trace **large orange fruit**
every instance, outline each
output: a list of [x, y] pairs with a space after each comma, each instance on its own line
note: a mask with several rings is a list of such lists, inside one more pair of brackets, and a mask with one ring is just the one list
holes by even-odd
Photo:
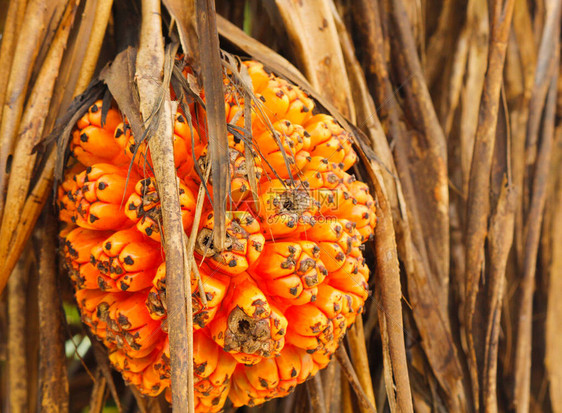
[[[260, 63], [250, 61], [243, 63], [253, 82], [252, 142], [235, 131], [244, 130], [244, 101], [228, 74], [224, 75], [226, 120], [231, 124], [228, 140], [232, 196], [226, 218], [227, 241], [225, 250], [219, 250], [212, 244], [215, 218], [210, 200], [205, 199], [195, 242], [195, 257], [203, 290], [191, 273], [194, 320], [194, 351], [196, 410], [200, 412], [219, 412], [229, 396], [234, 406], [258, 404], [285, 395], [327, 365], [345, 333], [362, 311], [367, 296], [369, 271], [363, 259], [363, 245], [372, 235], [376, 220], [374, 201], [366, 185], [347, 172], [357, 159], [350, 135], [331, 116], [318, 112], [313, 101], [298, 87], [266, 71]], [[72, 281], [83, 320], [108, 349], [110, 360], [126, 381], [136, 386], [142, 393], [153, 396], [165, 392], [170, 400], [170, 359], [168, 339], [165, 262], [162, 244], [161, 207], [148, 144], [136, 142], [127, 120], [116, 107], [109, 108], [103, 124], [101, 100], [76, 123], [70, 147], [72, 157], [58, 192], [59, 217], [64, 226], [60, 233], [63, 256]], [[205, 109], [191, 102], [175, 113], [173, 141], [183, 223], [187, 236], [192, 230], [202, 171], [209, 167], [204, 117]], [[257, 194], [251, 193], [249, 161], [253, 163]], [[207, 186], [212, 195], [212, 181]]]

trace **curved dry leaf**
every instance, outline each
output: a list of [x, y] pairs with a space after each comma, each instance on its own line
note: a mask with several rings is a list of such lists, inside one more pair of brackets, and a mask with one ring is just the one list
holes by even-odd
[[42, 344], [39, 349], [40, 355], [39, 360], [40, 382], [40, 405], [43, 410], [62, 413], [69, 411], [68, 375], [64, 345], [65, 334], [63, 329], [64, 317], [61, 298], [59, 294], [57, 283], [57, 267], [54, 259], [56, 255], [57, 235], [56, 221], [49, 208], [43, 216], [42, 227], [39, 231], [39, 237], [41, 244], [39, 255], [38, 307], [39, 311], [39, 340]]
[[[21, 213], [31, 184], [31, 180], [37, 154], [33, 152], [33, 148], [41, 139], [55, 84], [67, 41], [77, 8], [77, 2], [70, 1], [67, 5], [49, 51], [36, 80], [29, 99], [24, 110], [19, 127], [18, 140], [13, 155], [12, 167], [16, 173], [9, 175], [4, 175], [4, 179], [9, 177], [5, 202], [6, 211], [2, 217], [2, 223], [0, 231], [0, 262], [4, 262], [13, 246], [14, 231], [22, 218]], [[9, 273], [0, 274], [0, 291], [2, 291]]]
[[294, 49], [295, 55], [301, 66], [305, 75], [315, 90], [320, 91], [322, 95], [333, 103], [334, 107], [353, 123], [355, 122], [355, 112], [351, 90], [339, 41], [330, 5], [331, 0], [312, 0], [304, 1], [282, 0], [274, 0]]
[[197, 28], [195, 1], [169, 0], [164, 0], [163, 2], [168, 11], [176, 23], [182, 47], [186, 58], [193, 64], [200, 62], [199, 55]]
[[444, 134], [438, 120], [428, 88], [425, 82], [412, 31], [405, 16], [405, 3], [401, 0], [392, 0], [388, 17], [392, 23], [391, 32], [392, 56], [401, 82], [399, 86], [407, 98], [403, 102], [407, 120], [413, 126], [407, 133], [392, 137], [396, 140], [396, 165], [401, 178], [409, 212], [412, 235], [415, 245], [428, 268], [434, 290], [438, 297], [436, 304], [440, 306], [443, 319], [448, 323], [449, 252], [449, 199], [446, 143]]
[[214, 8], [214, 1], [206, 0], [197, 0], [197, 24], [199, 35], [199, 44], [201, 64], [200, 70], [202, 77], [206, 100], [206, 114], [207, 134], [209, 138], [209, 154], [211, 162], [211, 177], [213, 184], [213, 208], [216, 220], [213, 234], [214, 244], [220, 251], [224, 248], [226, 240], [226, 203], [229, 192], [230, 172], [228, 166], [228, 142], [225, 118], [223, 74], [216, 23], [216, 12]]
[[530, 393], [531, 381], [532, 329], [533, 295], [535, 288], [535, 279], [537, 258], [544, 207], [546, 200], [546, 193], [554, 136], [557, 85], [559, 61], [559, 50], [555, 54], [555, 69], [551, 74], [550, 85], [546, 99], [540, 144], [537, 150], [536, 164], [532, 181], [530, 206], [527, 218], [527, 227], [525, 239], [525, 255], [522, 268], [523, 276], [520, 286], [521, 295], [519, 303], [517, 326], [518, 333], [515, 352], [515, 377], [514, 390], [515, 404], [518, 412], [529, 412], [531, 397]]
[[10, 361], [8, 369], [9, 397], [7, 401], [10, 411], [21, 412], [28, 411], [28, 401], [29, 397], [28, 393], [26, 339], [26, 299], [27, 285], [29, 277], [29, 265], [24, 261], [29, 261], [29, 257], [19, 263], [8, 283], [8, 338], [7, 349], [10, 356]]
[[5, 101], [10, 103], [4, 107], [0, 124], [0, 219], [3, 214], [5, 200], [4, 196], [8, 183], [10, 169], [8, 162], [13, 152], [21, 118], [24, 108], [25, 99], [30, 82], [29, 82], [34, 65], [41, 46], [41, 42], [46, 30], [48, 8], [44, 1], [32, 0], [27, 7], [16, 49], [16, 53], [13, 58], [12, 66], [5, 97]]
[[[27, 0], [18, 0], [9, 2], [8, 9], [5, 17], [4, 26], [2, 32], [2, 41], [0, 47], [0, 61], [3, 63], [0, 66], [0, 79], [8, 79], [10, 72], [19, 33], [23, 22]], [[0, 118], [1, 120], [5, 101], [6, 90], [8, 85], [7, 81], [0, 82]]]
[[[546, 232], [544, 236], [550, 238], [549, 242], [550, 260], [544, 263], [545, 267], [545, 274], [549, 274], [549, 282], [548, 303], [546, 321], [545, 367], [547, 372], [551, 405], [554, 413], [562, 413], [562, 359], [559, 354], [562, 343], [562, 334], [560, 334], [560, 326], [562, 322], [562, 300], [560, 300], [559, 293], [562, 289], [562, 254], [558, 253], [562, 250], [562, 208], [556, 207], [562, 204], [562, 180], [558, 174], [558, 178], [554, 180], [547, 205], [550, 210], [549, 221], [545, 216], [545, 226]], [[553, 163], [551, 172], [555, 172], [562, 162], [562, 126], [558, 126], [556, 133], [557, 146], [554, 152]]]

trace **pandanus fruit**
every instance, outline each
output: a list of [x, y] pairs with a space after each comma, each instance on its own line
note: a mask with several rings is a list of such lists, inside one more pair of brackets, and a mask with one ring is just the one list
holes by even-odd
[[[173, 146], [178, 180], [182, 222], [187, 238], [197, 221], [194, 258], [198, 268], [190, 274], [193, 294], [195, 390], [197, 412], [219, 412], [229, 396], [234, 406], [260, 404], [272, 398], [285, 396], [329, 362], [347, 329], [361, 312], [368, 295], [369, 272], [363, 257], [363, 244], [371, 238], [376, 221], [375, 203], [366, 185], [347, 172], [357, 160], [350, 135], [329, 115], [317, 112], [314, 101], [295, 85], [265, 70], [259, 62], [247, 61], [242, 66], [251, 76], [254, 98], [245, 102], [233, 85], [232, 74], [224, 74], [226, 119], [231, 125], [228, 138], [231, 191], [226, 218], [226, 245], [220, 250], [213, 244], [216, 216], [206, 194], [200, 219], [195, 218], [198, 188], [205, 181], [207, 195], [212, 193], [212, 180], [205, 180], [208, 162], [208, 138], [204, 126], [205, 109], [198, 103], [180, 104], [174, 118]], [[162, 246], [161, 205], [148, 145], [135, 139], [128, 121], [115, 105], [102, 111], [103, 101], [97, 101], [75, 125], [70, 146], [72, 156], [58, 194], [59, 217], [64, 226], [60, 233], [62, 254], [72, 280], [83, 321], [108, 349], [110, 361], [126, 380], [147, 395], [170, 394], [170, 358], [168, 340], [165, 258]], [[252, 137], [243, 137], [245, 112], [252, 115]]]

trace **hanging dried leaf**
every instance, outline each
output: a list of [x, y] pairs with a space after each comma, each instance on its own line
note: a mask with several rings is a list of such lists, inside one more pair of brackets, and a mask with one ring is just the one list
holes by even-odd
[[38, 287], [40, 335], [39, 340], [42, 344], [40, 348], [40, 386], [41, 408], [47, 411], [65, 413], [69, 408], [69, 401], [67, 371], [64, 349], [63, 312], [57, 285], [57, 267], [53, 258], [56, 254], [56, 246], [57, 230], [54, 219], [48, 208], [44, 214], [39, 237], [41, 244], [39, 259], [39, 282]]
[[[9, 252], [14, 246], [12, 237], [20, 219], [22, 211], [30, 185], [33, 169], [37, 155], [33, 153], [33, 149], [40, 139], [43, 133], [44, 124], [51, 100], [61, 61], [76, 11], [77, 2], [69, 2], [67, 6], [49, 51], [33, 88], [30, 99], [27, 103], [19, 127], [18, 140], [13, 157], [12, 166], [17, 173], [10, 176], [5, 202], [6, 212], [2, 217], [2, 223], [0, 233], [0, 262], [4, 262]], [[11, 268], [0, 277], [0, 291], [2, 291]]]
[[305, 75], [310, 82], [314, 89], [318, 90], [326, 99], [331, 101], [336, 109], [352, 122], [355, 123], [355, 112], [351, 90], [345, 67], [344, 61], [329, 1], [325, 0], [312, 0], [304, 2], [296, 2], [288, 0], [276, 0], [275, 3], [283, 20], [285, 27], [295, 51], [295, 55]]
[[174, 162], [174, 156], [172, 139], [173, 131], [172, 116], [176, 108], [171, 102], [169, 88], [177, 46], [171, 45], [165, 51], [162, 36], [162, 25], [160, 17], [160, 2], [156, 0], [143, 0], [141, 41], [136, 59], [136, 80], [139, 92], [140, 111], [146, 128], [150, 135], [149, 145], [162, 209], [163, 243], [166, 260], [167, 303], [171, 365], [171, 380], [172, 400], [175, 411], [192, 412], [194, 408], [193, 359], [193, 319], [190, 300], [185, 299], [191, 295], [190, 281], [186, 280], [190, 273], [187, 263], [180, 209], [178, 182]]
[[168, 0], [164, 0], [164, 4], [173, 18], [176, 22], [182, 47], [185, 54], [185, 58], [192, 64], [198, 64], [200, 60], [199, 55], [196, 14], [195, 1]]
[[226, 203], [229, 192], [230, 172], [228, 168], [228, 143], [225, 119], [226, 119], [224, 104], [223, 75], [216, 23], [216, 14], [214, 0], [197, 0], [197, 24], [199, 35], [199, 44], [201, 63], [201, 73], [206, 100], [206, 129], [209, 139], [209, 153], [211, 164], [211, 177], [213, 184], [213, 207], [215, 218], [213, 237], [215, 246], [220, 252], [225, 248], [226, 236]]
[[[545, 218], [545, 229], [547, 229], [545, 236], [549, 238], [548, 244], [543, 246], [547, 248], [550, 259], [546, 264], [545, 273], [550, 274], [549, 279], [548, 307], [546, 318], [546, 349], [545, 364], [548, 374], [550, 401], [554, 413], [562, 412], [562, 360], [559, 356], [559, 350], [562, 343], [562, 337], [559, 328], [562, 317], [562, 302], [559, 298], [558, 292], [562, 290], [562, 255], [556, 252], [562, 250], [562, 209], [556, 206], [562, 205], [562, 181], [559, 174], [552, 182], [552, 191], [546, 205], [550, 207], [549, 219]], [[556, 133], [557, 146], [553, 152], [553, 160], [551, 172], [555, 172], [562, 161], [562, 127], [558, 126]]]

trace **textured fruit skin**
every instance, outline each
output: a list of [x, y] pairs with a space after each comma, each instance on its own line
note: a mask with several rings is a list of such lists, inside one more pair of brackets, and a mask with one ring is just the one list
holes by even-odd
[[74, 203], [76, 207], [71, 217], [71, 222], [81, 227], [96, 230], [117, 230], [124, 227], [128, 222], [127, 218], [120, 211], [123, 200], [133, 192], [134, 180], [139, 177], [133, 172], [128, 178], [127, 171], [114, 165], [100, 163], [88, 167], [74, 178], [74, 185], [67, 195]]
[[[192, 301], [192, 306], [194, 326], [194, 331], [204, 328], [214, 318], [222, 303], [230, 284], [230, 277], [215, 271], [203, 263], [198, 270], [201, 281], [205, 291], [205, 297], [206, 303], [203, 303], [199, 290], [199, 286], [194, 275], [191, 276]], [[149, 311], [151, 317], [156, 320], [162, 320], [163, 324], [167, 315], [166, 288], [166, 282], [165, 263], [162, 263], [158, 268], [155, 276], [152, 281], [152, 287], [149, 292], [145, 303]], [[166, 329], [165, 323], [163, 328]]]
[[[155, 241], [161, 242], [161, 238], [159, 222], [161, 219], [161, 208], [160, 201], [156, 187], [154, 178], [149, 177], [139, 180], [135, 185], [134, 190], [128, 198], [124, 211], [125, 214], [131, 221], [136, 222], [136, 226], [139, 231], [145, 234]], [[190, 231], [194, 216], [196, 199], [191, 191], [181, 179], [179, 185], [179, 194], [181, 213], [183, 225], [186, 232]]]
[[[348, 172], [357, 159], [351, 136], [329, 115], [316, 112], [314, 102], [298, 87], [266, 71], [261, 63], [250, 61], [243, 63], [250, 76], [255, 96], [251, 103], [252, 141], [244, 133], [245, 121], [244, 98], [228, 72], [225, 76], [225, 106], [229, 145], [230, 194], [226, 219], [227, 242], [225, 250], [218, 251], [212, 243], [215, 220], [211, 199], [213, 182], [209, 179], [196, 234], [194, 258], [197, 264], [190, 275], [192, 294], [196, 412], [219, 412], [229, 397], [234, 406], [256, 405], [276, 397], [283, 397], [328, 364], [345, 333], [362, 310], [368, 295], [369, 270], [363, 256], [364, 243], [372, 237], [376, 223], [375, 202], [367, 186]], [[165, 257], [162, 242], [160, 201], [148, 143], [136, 141], [128, 122], [115, 106], [110, 108], [102, 125], [102, 101], [96, 102], [74, 127], [70, 148], [73, 156], [56, 194], [61, 224], [61, 254], [74, 286], [83, 321], [108, 349], [110, 361], [128, 383], [137, 387], [143, 394], [154, 396], [164, 393], [171, 402]], [[208, 138], [205, 128], [205, 111], [200, 105], [185, 102], [174, 116], [173, 144], [183, 226], [187, 236], [191, 235], [201, 180], [209, 167]], [[250, 181], [256, 183], [257, 193], [252, 193]]]
[[318, 293], [318, 285], [323, 282], [328, 273], [320, 258], [321, 250], [317, 243], [302, 240], [298, 241], [267, 243], [258, 263], [250, 271], [254, 278], [260, 280], [260, 285], [263, 285], [262, 289], [282, 305], [302, 305], [316, 300]]
[[233, 278], [227, 295], [223, 301], [221, 309], [209, 327], [213, 340], [226, 351], [230, 353], [238, 362], [245, 364], [255, 364], [266, 358], [270, 358], [279, 354], [284, 345], [288, 321], [277, 307], [267, 297], [252, 278], [246, 273], [241, 273]]
[[214, 212], [210, 209], [202, 214], [202, 220], [196, 242], [195, 250], [198, 256], [203, 257], [207, 257], [207, 262], [210, 266], [230, 275], [236, 275], [245, 271], [258, 259], [265, 244], [265, 238], [262, 234], [260, 225], [257, 219], [252, 216], [249, 212], [241, 211], [235, 211], [227, 213], [226, 228], [227, 237], [225, 251], [216, 251], [212, 243], [212, 236], [214, 228]]

